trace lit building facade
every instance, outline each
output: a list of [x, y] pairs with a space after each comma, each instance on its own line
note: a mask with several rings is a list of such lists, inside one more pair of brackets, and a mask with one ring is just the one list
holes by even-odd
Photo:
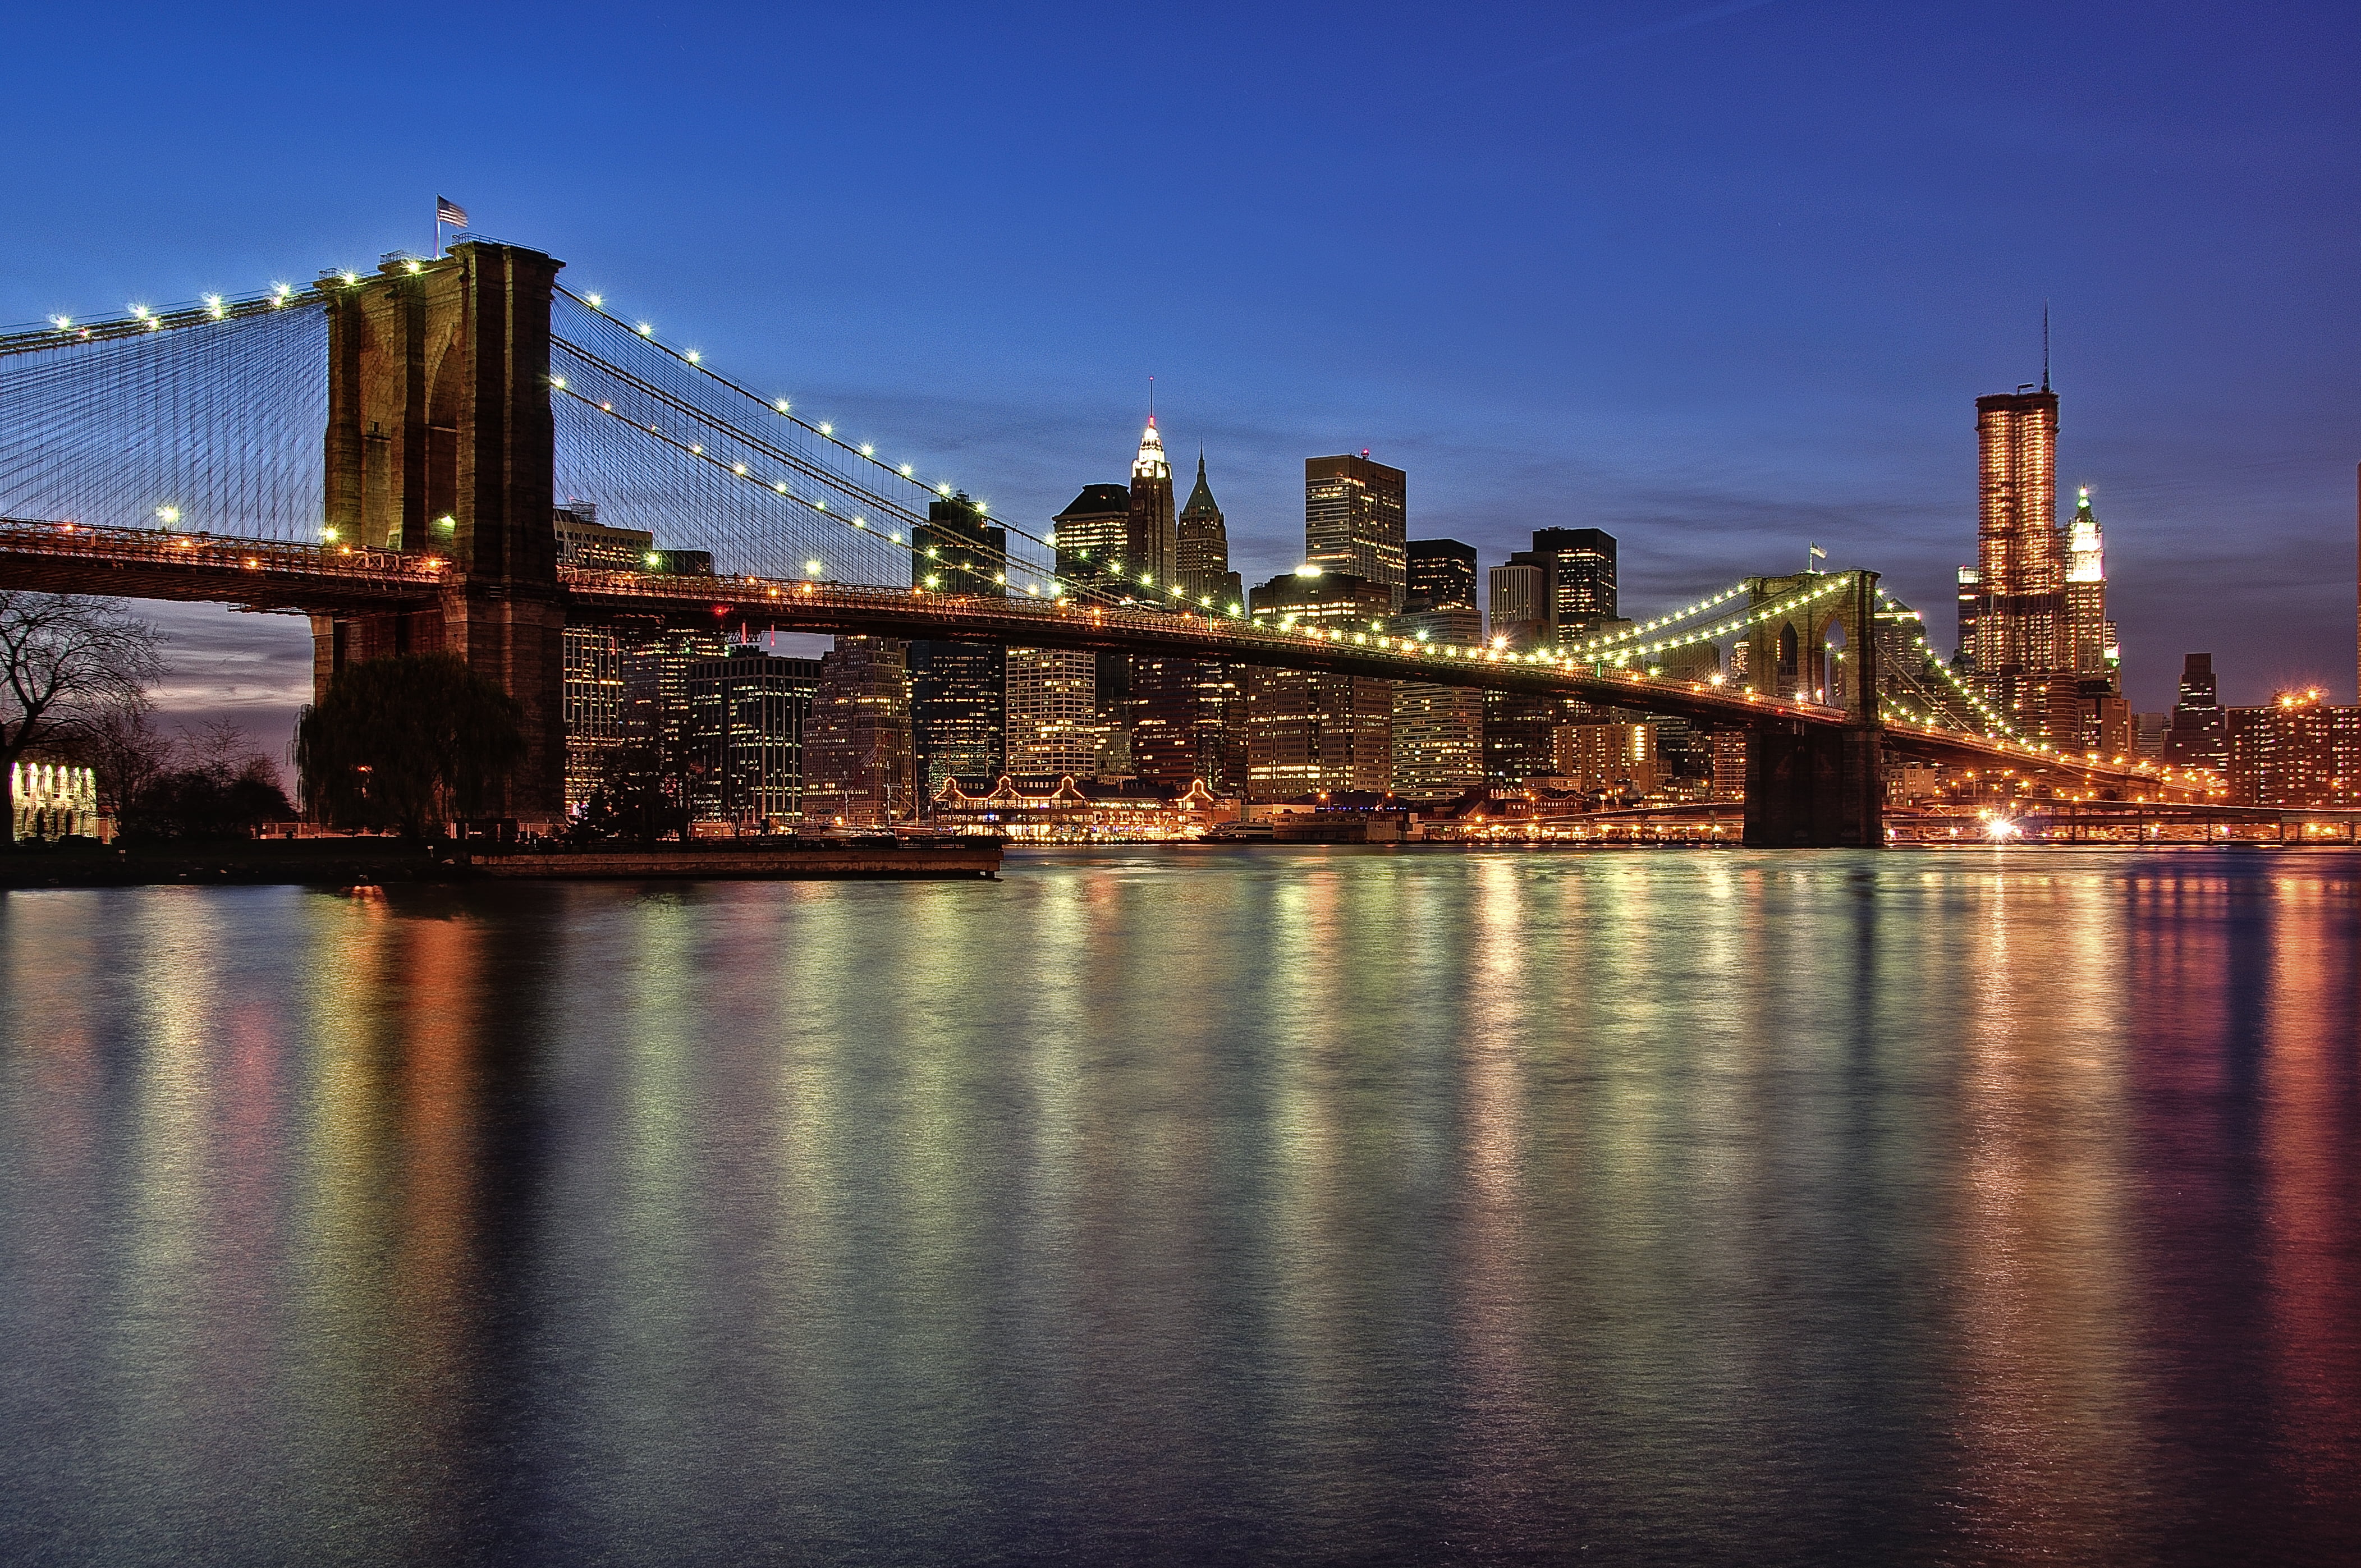
[[1058, 576], [1070, 583], [1115, 591], [1118, 584], [1137, 583], [1125, 576], [1129, 548], [1130, 491], [1121, 484], [1086, 485], [1069, 507], [1054, 517], [1052, 540]]
[[[1235, 795], [1245, 786], [1246, 667], [1222, 661], [1135, 657], [1130, 662], [1130, 767], [1138, 777], [1180, 786], [1202, 780], [1217, 794]], [[1212, 613], [1245, 606], [1239, 578], [1229, 567], [1224, 519], [1211, 491], [1202, 455], [1195, 483], [1179, 519], [1176, 578], [1186, 598]]]
[[1523, 651], [1551, 642], [1552, 591], [1547, 565], [1520, 552], [1508, 562], [1489, 569], [1489, 623], [1494, 637], [1504, 639], [1506, 647]]
[[697, 663], [725, 657], [730, 644], [725, 633], [710, 630], [666, 630], [623, 644], [619, 652], [623, 738], [631, 744], [654, 749], [664, 757], [668, 775], [685, 763], [688, 751], [688, 683], [691, 669]]
[[1662, 781], [1663, 771], [1657, 749], [1656, 725], [1650, 722], [1613, 722], [1562, 725], [1552, 737], [1555, 776], [1574, 781], [1583, 793], [1643, 795], [1654, 791]]
[[1127, 576], [1144, 590], [1141, 597], [1157, 602], [1177, 585], [1177, 525], [1171, 474], [1153, 414], [1149, 415], [1132, 469], [1127, 502]]
[[1307, 562], [1386, 587], [1389, 596], [1389, 611], [1401, 608], [1407, 585], [1406, 477], [1404, 471], [1373, 461], [1365, 454], [1308, 458], [1305, 463]]
[[34, 761], [10, 763], [12, 836], [16, 841], [51, 840], [68, 837], [112, 839], [112, 824], [101, 817], [94, 771], [85, 766]]
[[1098, 655], [1087, 652], [1011, 647], [1005, 652], [1005, 701], [1007, 768], [1011, 773], [1091, 776], [1095, 773], [1104, 735], [1096, 715], [1096, 674]]
[[909, 817], [917, 805], [908, 674], [904, 643], [895, 639], [841, 635], [819, 662], [815, 699], [805, 747], [804, 819], [849, 825], [876, 825]]
[[[1406, 545], [1406, 585], [1403, 610], [1414, 614], [1441, 609], [1481, 609], [1480, 577], [1477, 547], [1454, 540], [1410, 540]], [[1481, 639], [1480, 624], [1466, 641], [1472, 642]]]
[[[1246, 769], [1253, 799], [1269, 801], [1349, 790], [1383, 793], [1391, 787], [1391, 683], [1313, 670], [1257, 668], [1248, 673]], [[1272, 579], [1251, 591], [1251, 611], [1261, 624], [1291, 628], [1312, 624], [1363, 630], [1388, 626], [1398, 587], [1308, 564], [1295, 573]]]
[[[917, 769], [928, 793], [954, 774], [996, 776], [1005, 765], [1005, 662], [1002, 649], [994, 644], [917, 639], [906, 645], [911, 688], [911, 723]], [[911, 562], [913, 587], [973, 596], [1006, 598], [1006, 534], [964, 493], [930, 503], [928, 522], [914, 532]]]
[[1137, 778], [1112, 784], [1069, 775], [1004, 775], [995, 781], [951, 779], [932, 797], [932, 816], [939, 824], [1023, 841], [1060, 842], [1170, 840], [1196, 836], [1217, 822], [1235, 818], [1235, 810], [1198, 783], [1180, 787]]
[[2114, 639], [2105, 615], [2103, 546], [2099, 524], [2083, 490], [2071, 531], [2061, 529], [2057, 514], [2058, 397], [2045, 386], [2042, 389], [1978, 398], [1979, 550], [1975, 566], [1960, 568], [1959, 582], [1960, 669], [1980, 686], [1986, 702], [2021, 733], [2078, 751], [2131, 736], [2128, 709], [2116, 713], [2106, 699], [2119, 696]]
[[2269, 807], [2354, 806], [2361, 804], [2361, 707], [2337, 707], [2326, 703], [2320, 689], [2278, 693], [2270, 706], [2222, 709], [2226, 754], [2226, 780], [2232, 803]]
[[[1484, 784], [1484, 694], [1481, 689], [1418, 682], [1393, 683], [1391, 752], [1392, 791], [1408, 801], [1435, 802], [1457, 798]], [[1409, 541], [1404, 612], [1395, 620], [1396, 630], [1444, 646], [1473, 647], [1482, 642], [1482, 614], [1478, 605], [1478, 565], [1476, 548], [1454, 540]]]
[[1616, 576], [1618, 545], [1614, 536], [1598, 529], [1553, 528], [1534, 531], [1530, 556], [1546, 566], [1550, 579], [1550, 641], [1588, 636], [1600, 623], [1616, 620], [1619, 614]]
[[[563, 631], [561, 696], [566, 731], [566, 802], [569, 812], [580, 812], [598, 785], [609, 759], [625, 739], [625, 710], [621, 645], [612, 630], [569, 626]], [[595, 505], [571, 500], [554, 510], [554, 528], [559, 563], [593, 570], [649, 571], [654, 539], [649, 532], [609, 527], [598, 522]]]
[[688, 676], [689, 737], [698, 764], [691, 773], [690, 806], [696, 820], [733, 822], [742, 828], [800, 823], [804, 816], [805, 742], [818, 689], [819, 663], [812, 660], [773, 656], [750, 644], [732, 648], [725, 658], [692, 664]]

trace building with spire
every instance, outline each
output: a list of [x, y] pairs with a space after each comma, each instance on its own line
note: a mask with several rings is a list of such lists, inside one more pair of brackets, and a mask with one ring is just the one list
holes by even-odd
[[[2076, 627], [2068, 595], [2069, 538], [2058, 523], [2056, 474], [2059, 400], [2045, 378], [2042, 388], [1978, 398], [1979, 548], [1977, 564], [1960, 571], [1959, 613], [1964, 642], [1960, 662], [1981, 687], [1988, 703], [2024, 736], [2078, 748], [2083, 743], [2083, 705]], [[2090, 539], [2095, 553], [2097, 538], [2094, 518]]]
[[1211, 598], [1217, 609], [1244, 609], [1242, 578], [1230, 570], [1224, 518], [1209, 488], [1204, 454], [1201, 453], [1195, 484], [1176, 521], [1175, 576], [1186, 595], [1197, 600]]
[[1176, 584], [1176, 515], [1171, 475], [1154, 417], [1151, 411], [1133, 465], [1129, 490], [1126, 576], [1144, 590], [1142, 597], [1169, 596]]
[[[1132, 766], [1138, 776], [1182, 787], [1200, 782], [1217, 795], [1234, 795], [1245, 788], [1246, 669], [1224, 661], [1135, 656], [1130, 663], [1133, 703]], [[1195, 484], [1176, 522], [1175, 579], [1189, 601], [1213, 614], [1245, 604], [1240, 578], [1229, 569], [1224, 519], [1212, 494], [1202, 452]]]

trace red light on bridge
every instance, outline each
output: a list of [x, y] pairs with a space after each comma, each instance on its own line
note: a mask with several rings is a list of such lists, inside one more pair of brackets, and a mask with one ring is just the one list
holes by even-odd
[[727, 605], [718, 604], [712, 607], [713, 613], [719, 616], [727, 616], [730, 608]]

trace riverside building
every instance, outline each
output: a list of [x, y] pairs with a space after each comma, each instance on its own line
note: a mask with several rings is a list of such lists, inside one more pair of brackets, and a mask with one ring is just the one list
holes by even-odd
[[819, 662], [769, 654], [757, 645], [741, 643], [721, 659], [693, 663], [688, 674], [689, 738], [697, 763], [691, 775], [690, 805], [696, 820], [730, 822], [742, 830], [798, 824], [804, 817], [805, 742], [818, 689]]

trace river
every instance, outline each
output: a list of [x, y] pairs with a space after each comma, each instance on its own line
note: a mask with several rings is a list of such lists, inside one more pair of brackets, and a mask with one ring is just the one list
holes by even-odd
[[999, 883], [414, 888], [364, 898], [290, 887], [0, 893], [0, 1561], [90, 1563], [1596, 1561], [1604, 1563], [2339, 1561], [2361, 1512], [2361, 857], [2344, 851], [1535, 852], [1261, 847], [1014, 851]]

